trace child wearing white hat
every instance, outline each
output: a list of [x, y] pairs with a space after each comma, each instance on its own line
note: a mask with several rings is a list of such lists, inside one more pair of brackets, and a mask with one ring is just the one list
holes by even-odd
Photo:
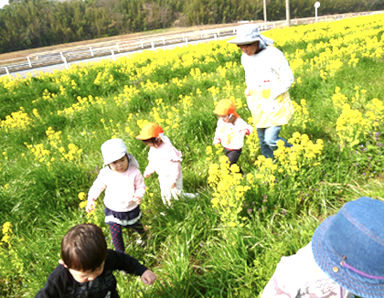
[[140, 221], [142, 214], [140, 208], [140, 204], [145, 193], [145, 187], [144, 179], [139, 169], [138, 161], [129, 153], [125, 144], [122, 139], [116, 138], [108, 140], [102, 144], [101, 150], [105, 167], [99, 173], [88, 193], [88, 203], [85, 211], [90, 212], [94, 210], [96, 206], [95, 201], [105, 189], [104, 203], [105, 207], [105, 223], [109, 225], [112, 237], [113, 244], [116, 250], [123, 252], [125, 249], [122, 234], [122, 227], [127, 227], [131, 228], [142, 236], [144, 236], [144, 229]]
[[251, 112], [254, 124], [257, 130], [261, 148], [261, 153], [268, 158], [273, 158], [273, 152], [277, 147], [276, 145], [278, 140], [282, 140], [286, 146], [290, 146], [285, 139], [279, 137], [281, 126], [288, 123], [294, 111], [289, 95], [288, 90], [294, 81], [294, 77], [291, 69], [283, 53], [278, 49], [272, 46], [274, 41], [260, 34], [257, 25], [252, 24], [248, 24], [239, 27], [236, 37], [228, 42], [238, 45], [242, 52], [241, 60], [245, 73], [245, 81], [247, 86], [245, 93], [247, 100], [247, 105]]
[[186, 193], [183, 192], [183, 181], [181, 165], [182, 157], [182, 153], [174, 147], [170, 140], [163, 134], [163, 130], [157, 123], [149, 122], [143, 126], [140, 133], [136, 138], [144, 142], [148, 146], [150, 147], [148, 154], [148, 164], [144, 172], [144, 177], [147, 178], [156, 172], [159, 180], [161, 192], [161, 197], [164, 205], [170, 205], [172, 199], [176, 200], [182, 195], [188, 198], [192, 198], [196, 197], [196, 194]]

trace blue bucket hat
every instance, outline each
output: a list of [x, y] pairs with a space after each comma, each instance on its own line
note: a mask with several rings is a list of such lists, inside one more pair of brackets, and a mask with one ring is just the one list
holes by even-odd
[[336, 282], [344, 288], [357, 295], [363, 297], [384, 297], [384, 202], [367, 197], [362, 197], [356, 200], [346, 203], [337, 214], [329, 217], [323, 221], [315, 231], [312, 238], [312, 249], [315, 260], [319, 267], [326, 273]]
[[259, 41], [259, 46], [260, 48], [264, 48], [268, 45], [272, 45], [273, 44], [273, 40], [262, 35], [260, 33], [258, 26], [254, 24], [248, 24], [240, 26], [239, 26], [237, 30], [237, 34], [235, 38], [227, 42], [232, 43], [239, 45], [242, 45], [251, 44], [257, 41]]

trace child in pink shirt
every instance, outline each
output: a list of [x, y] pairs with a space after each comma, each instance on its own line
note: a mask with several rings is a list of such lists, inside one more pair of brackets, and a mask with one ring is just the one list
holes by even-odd
[[140, 204], [145, 193], [145, 188], [144, 179], [139, 169], [139, 165], [133, 155], [128, 153], [126, 146], [121, 139], [115, 138], [109, 140], [102, 144], [101, 149], [105, 166], [99, 173], [97, 179], [95, 180], [88, 193], [88, 203], [85, 211], [90, 212], [94, 210], [96, 206], [95, 201], [105, 189], [104, 203], [105, 207], [105, 223], [109, 225], [114, 246], [117, 251], [124, 252], [124, 243], [122, 235], [122, 227], [129, 227], [143, 236], [145, 230], [140, 222], [141, 215]]
[[[144, 172], [144, 177], [147, 178], [151, 175], [156, 172], [159, 180], [162, 200], [165, 205], [170, 205], [171, 199], [178, 199], [182, 193], [183, 185], [182, 171], [181, 166], [182, 156], [181, 152], [174, 147], [169, 138], [163, 135], [163, 130], [157, 123], [149, 122], [142, 128], [140, 133], [136, 138], [143, 141], [147, 145], [150, 147], [148, 154], [148, 164]], [[193, 197], [196, 195], [183, 193], [183, 196]]]
[[213, 143], [216, 144], [222, 143], [221, 144], [224, 148], [224, 154], [229, 158], [230, 165], [235, 164], [238, 160], [240, 156], [244, 142], [244, 136], [252, 133], [253, 127], [244, 121], [236, 112], [236, 107], [232, 100], [227, 99], [223, 99], [218, 102], [213, 112], [218, 116], [217, 126], [215, 134]]

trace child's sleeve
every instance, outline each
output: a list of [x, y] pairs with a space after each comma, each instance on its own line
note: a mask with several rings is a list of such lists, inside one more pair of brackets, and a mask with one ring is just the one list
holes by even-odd
[[106, 184], [103, 177], [104, 176], [102, 170], [92, 185], [88, 193], [88, 200], [90, 200], [95, 201], [106, 188]]
[[141, 198], [143, 198], [146, 190], [146, 185], [145, 187], [144, 179], [142, 175], [138, 169], [134, 179], [134, 185], [135, 189], [134, 196]]
[[166, 168], [169, 177], [169, 181], [172, 181], [172, 183], [176, 183], [177, 180], [181, 173], [181, 169], [182, 153], [178, 150], [172, 145], [171, 145], [167, 151], [167, 156], [163, 157], [170, 161], [167, 165], [167, 170]]
[[151, 156], [150, 151], [148, 154], [148, 163], [146, 167], [144, 172], [144, 176], [151, 175], [155, 172], [154, 162], [155, 162]]
[[36, 294], [35, 298], [41, 298], [64, 297], [65, 291], [67, 287], [68, 278], [66, 278], [67, 275], [62, 271], [65, 269], [58, 267], [62, 265], [59, 265], [50, 275], [47, 280], [43, 288]]
[[151, 164], [149, 162], [144, 172], [144, 176], [151, 175], [155, 172], [155, 171]]
[[140, 276], [148, 269], [143, 265], [136, 259], [127, 254], [120, 252], [109, 250], [108, 253], [108, 259], [112, 261], [114, 270], [122, 270], [128, 273]]
[[274, 56], [270, 58], [271, 67], [271, 71], [277, 75], [278, 81], [272, 83], [271, 94], [269, 98], [274, 99], [280, 95], [288, 91], [294, 80], [294, 76], [292, 71], [287, 60], [282, 52], [278, 50]]
[[253, 127], [243, 120], [244, 124], [243, 122], [243, 125], [245, 132], [246, 135], [250, 135], [253, 131]]
[[217, 144], [221, 143], [221, 135], [220, 131], [221, 131], [220, 123], [218, 120], [217, 125], [217, 127], [216, 128], [214, 137], [213, 144]]

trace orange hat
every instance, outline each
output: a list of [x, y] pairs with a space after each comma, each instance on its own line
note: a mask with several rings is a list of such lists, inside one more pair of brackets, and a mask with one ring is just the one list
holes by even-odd
[[236, 112], [236, 107], [233, 101], [229, 99], [221, 99], [217, 104], [214, 110], [214, 113], [219, 116], [226, 116], [230, 114], [232, 114], [238, 117], [238, 115]]
[[149, 122], [143, 126], [140, 133], [136, 138], [136, 139], [141, 140], [146, 140], [159, 137], [160, 133], [163, 133], [163, 129], [156, 123], [153, 122]]

